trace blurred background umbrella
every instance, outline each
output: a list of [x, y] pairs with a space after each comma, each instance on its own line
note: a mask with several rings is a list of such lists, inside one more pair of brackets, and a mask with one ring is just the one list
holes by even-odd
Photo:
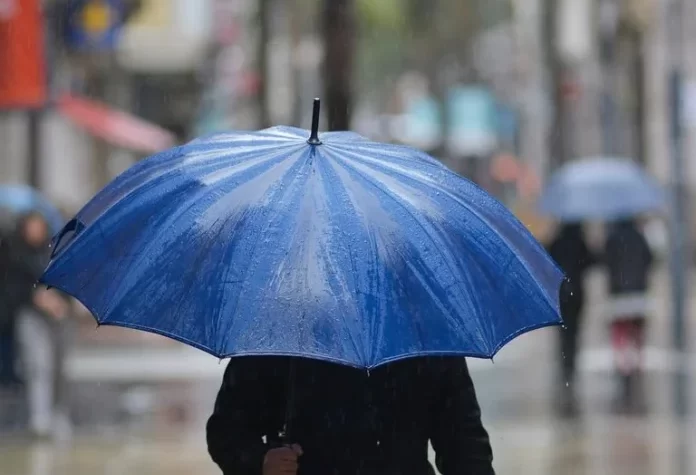
[[18, 185], [0, 185], [0, 207], [13, 214], [22, 214], [34, 211], [39, 212], [44, 216], [53, 232], [57, 232], [61, 229], [65, 222], [59, 210], [45, 197], [37, 190], [27, 185]]
[[525, 227], [500, 203], [426, 154], [407, 147], [374, 143], [352, 133], [311, 133], [300, 129], [279, 127], [260, 131], [218, 134], [154, 156], [138, 164], [115, 180], [82, 209], [55, 243], [54, 255], [42, 281], [77, 297], [102, 324], [118, 325], [164, 334], [220, 357], [250, 355], [289, 355], [315, 358], [368, 368], [408, 356], [438, 354], [492, 357], [503, 345], [517, 335], [536, 328], [560, 323], [557, 297], [562, 274]]
[[666, 204], [666, 196], [661, 187], [632, 160], [616, 158], [588, 158], [564, 166], [552, 175], [547, 186], [543, 191], [539, 201], [539, 211], [562, 221], [603, 220], [613, 220], [661, 210]]

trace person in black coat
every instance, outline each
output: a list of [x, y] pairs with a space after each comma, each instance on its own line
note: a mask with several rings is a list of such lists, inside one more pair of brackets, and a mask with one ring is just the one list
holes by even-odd
[[616, 368], [620, 381], [620, 392], [616, 401], [619, 408], [629, 408], [634, 405], [638, 408], [644, 406], [642, 385], [640, 375], [647, 318], [651, 311], [652, 304], [649, 295], [649, 277], [654, 258], [646, 238], [633, 220], [628, 219], [614, 223], [607, 237], [604, 260], [609, 274], [610, 313], [612, 338], [614, 344]]
[[646, 238], [633, 220], [624, 220], [613, 223], [605, 244], [605, 262], [609, 275], [609, 291], [612, 296], [632, 294], [643, 294], [649, 290], [649, 275], [654, 259], [653, 255]]
[[0, 231], [0, 387], [18, 385], [21, 381], [17, 371], [17, 356], [15, 335], [16, 327], [16, 321], [19, 304], [14, 283], [12, 268], [12, 258], [10, 246], [11, 237], [9, 232]]
[[215, 405], [214, 411], [207, 424], [207, 438], [209, 453], [225, 475], [423, 475], [435, 473], [428, 460], [428, 440], [435, 449], [437, 469], [444, 475], [493, 475], [492, 452], [488, 435], [481, 422], [481, 415], [473, 384], [464, 358], [413, 358], [380, 367], [370, 373], [347, 367], [306, 359], [295, 359], [292, 384], [289, 379], [291, 359], [276, 357], [246, 358], [232, 358], [227, 368]]
[[569, 223], [563, 225], [548, 247], [548, 252], [565, 273], [565, 277], [560, 290], [560, 307], [564, 325], [559, 334], [559, 352], [561, 388], [560, 410], [569, 415], [575, 414], [576, 406], [574, 387], [579, 338], [582, 326], [582, 319], [585, 300], [585, 290], [584, 281], [586, 273], [597, 261], [596, 257], [587, 246], [581, 223]]
[[55, 420], [56, 398], [55, 386], [58, 368], [58, 339], [60, 324], [68, 315], [69, 303], [65, 296], [54, 289], [48, 289], [36, 285], [50, 257], [49, 241], [50, 233], [48, 224], [41, 214], [33, 212], [20, 217], [15, 236], [11, 243], [10, 279], [17, 308], [17, 329], [16, 333], [21, 361], [24, 372], [31, 434], [39, 438], [49, 437], [52, 433]]

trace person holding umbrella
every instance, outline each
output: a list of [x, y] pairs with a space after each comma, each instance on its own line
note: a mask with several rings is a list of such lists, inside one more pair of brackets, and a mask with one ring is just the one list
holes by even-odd
[[612, 225], [605, 247], [603, 261], [609, 271], [612, 314], [619, 318], [612, 330], [612, 337], [620, 367], [619, 374], [623, 374], [621, 386], [624, 393], [630, 392], [637, 360], [642, 339], [646, 304], [647, 275], [652, 258], [645, 239], [633, 223], [633, 217], [646, 213], [660, 212], [665, 209], [667, 202], [665, 190], [643, 169], [634, 160], [614, 157], [588, 157], [565, 165], [553, 173], [539, 198], [538, 205], [540, 211], [562, 222], [576, 222], [592, 220], [618, 224]]
[[584, 237], [581, 223], [566, 223], [561, 226], [560, 230], [548, 246], [549, 253], [565, 272], [566, 278], [561, 287], [561, 314], [564, 320], [564, 327], [559, 332], [559, 352], [561, 396], [559, 400], [559, 410], [566, 415], [575, 415], [577, 408], [575, 393], [575, 379], [579, 337], [581, 332], [583, 311], [585, 300], [585, 287], [584, 282], [587, 271], [597, 263], [597, 258], [589, 248]]
[[43, 288], [36, 288], [36, 283], [48, 261], [50, 250], [48, 246], [50, 237], [48, 224], [42, 214], [37, 212], [31, 212], [19, 217], [16, 235], [10, 246], [11, 256], [9, 269], [10, 279], [13, 283], [17, 314], [17, 335], [22, 363], [25, 373], [27, 398], [29, 409], [30, 429], [33, 435], [39, 438], [49, 437], [53, 428], [55, 412], [55, 389], [57, 365], [59, 323], [67, 317], [68, 303], [57, 291]]
[[645, 338], [646, 321], [651, 305], [648, 295], [649, 275], [654, 258], [646, 238], [638, 228], [635, 220], [626, 218], [612, 223], [605, 245], [605, 261], [609, 276], [609, 283], [611, 327], [611, 333], [615, 356], [616, 369], [620, 383], [620, 392], [617, 398], [617, 405], [628, 409], [640, 393], [638, 386]]
[[16, 340], [15, 336], [17, 311], [15, 287], [13, 283], [10, 266], [11, 266], [10, 232], [0, 227], [0, 387], [15, 387], [22, 383], [17, 370], [17, 361]]
[[296, 390], [290, 438], [296, 445], [284, 445], [281, 434], [289, 428], [284, 427], [289, 393], [288, 382], [289, 360], [281, 358], [258, 360], [233, 359], [229, 364], [208, 427], [208, 446], [211, 456], [225, 474], [252, 474], [277, 475], [299, 473], [310, 474], [333, 473], [400, 474], [427, 475], [430, 470], [427, 447], [430, 440], [436, 453], [437, 467], [442, 474], [493, 475], [492, 451], [487, 432], [483, 426], [473, 384], [464, 359], [435, 357], [406, 360], [378, 368], [371, 373], [311, 360], [296, 360]]
[[506, 208], [474, 184], [453, 173], [432, 157], [408, 147], [374, 143], [351, 132], [318, 133], [319, 104], [316, 100], [311, 131], [279, 126], [255, 132], [232, 132], [199, 139], [139, 162], [101, 191], [55, 236], [51, 261], [40, 281], [74, 296], [88, 308], [100, 324], [124, 326], [166, 335], [221, 358], [231, 358], [208, 430], [209, 451], [227, 474], [431, 474], [427, 442], [431, 440], [442, 475], [493, 474], [491, 449], [464, 357], [492, 358], [506, 343], [524, 332], [561, 323], [558, 299], [562, 273], [540, 244]]

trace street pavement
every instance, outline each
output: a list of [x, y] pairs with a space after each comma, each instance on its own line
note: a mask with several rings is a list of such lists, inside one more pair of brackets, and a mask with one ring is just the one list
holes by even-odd
[[[679, 356], [670, 350], [669, 283], [665, 269], [657, 271], [653, 288], [657, 305], [650, 335], [646, 366], [647, 409], [643, 414], [625, 415], [615, 413], [611, 406], [613, 388], [611, 355], [603, 317], [603, 276], [598, 272], [591, 277], [587, 320], [580, 359], [580, 377], [576, 384], [581, 403], [580, 415], [574, 419], [559, 418], [553, 411], [554, 396], [565, 384], [554, 379], [556, 329], [541, 330], [518, 338], [500, 352], [493, 362], [472, 360], [470, 366], [481, 404], [484, 420], [491, 436], [498, 474], [569, 475], [691, 475], [696, 473], [696, 444], [694, 416], [674, 413], [675, 382], [679, 374], [685, 378], [690, 406], [696, 408], [696, 360], [692, 354]], [[73, 387], [74, 433], [53, 443], [30, 443], [15, 432], [0, 438], [0, 475], [133, 474], [184, 474], [211, 475], [220, 473], [206, 455], [203, 429], [225, 364], [194, 350], [176, 347], [162, 350], [76, 349], [68, 365]], [[689, 315], [695, 315], [696, 301], [691, 302]]]

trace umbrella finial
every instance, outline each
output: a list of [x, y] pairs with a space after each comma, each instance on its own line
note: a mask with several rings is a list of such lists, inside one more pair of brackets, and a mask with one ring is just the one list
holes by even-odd
[[311, 133], [309, 138], [307, 142], [312, 145], [318, 145], [322, 143], [318, 137], [319, 120], [320, 112], [320, 98], [315, 98], [313, 102], [313, 113], [312, 118]]

